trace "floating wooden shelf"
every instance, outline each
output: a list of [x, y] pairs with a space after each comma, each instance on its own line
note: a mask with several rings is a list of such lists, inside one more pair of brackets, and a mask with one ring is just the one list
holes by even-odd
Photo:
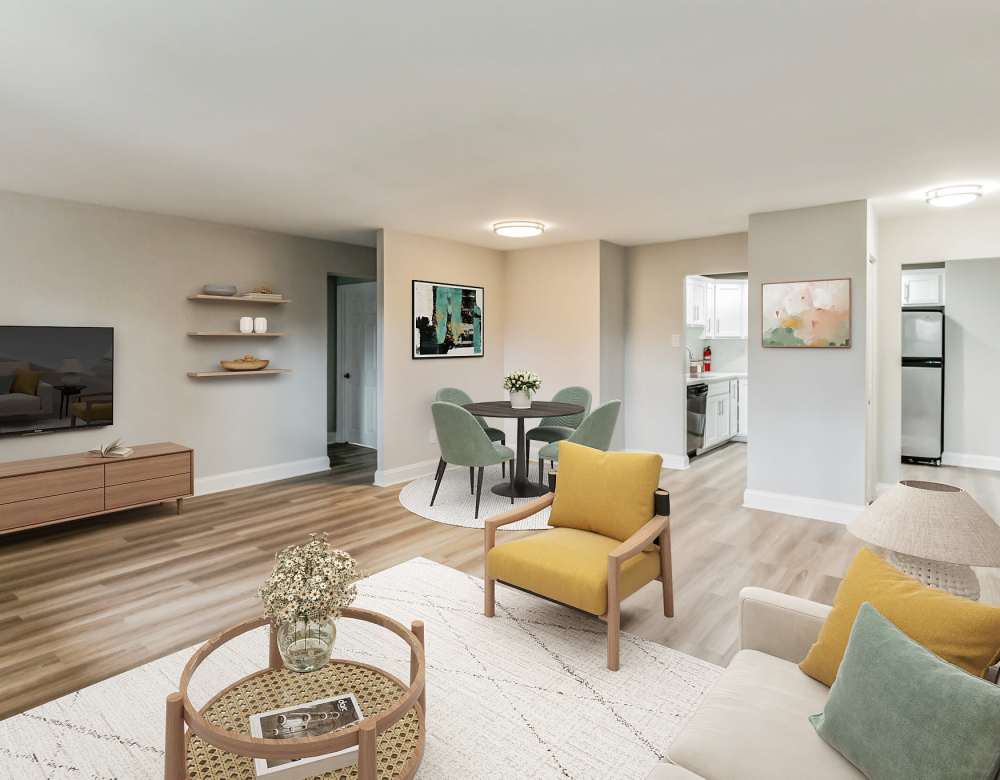
[[270, 375], [290, 373], [290, 369], [269, 369], [264, 369], [249, 371], [228, 371], [224, 370], [196, 371], [187, 372], [187, 376], [193, 378], [228, 377], [242, 377], [251, 376]]
[[227, 331], [204, 331], [202, 332], [188, 332], [187, 336], [198, 337], [236, 337], [240, 338], [255, 337], [259, 338], [278, 337], [288, 335], [284, 332], [247, 333]]
[[238, 296], [225, 296], [201, 294], [195, 294], [187, 296], [187, 300], [198, 301], [233, 302], [256, 304], [269, 304], [267, 305], [290, 303], [290, 299], [263, 299], [249, 298]]

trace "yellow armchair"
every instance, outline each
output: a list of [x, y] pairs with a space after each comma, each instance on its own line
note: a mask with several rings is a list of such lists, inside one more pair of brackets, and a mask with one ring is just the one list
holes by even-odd
[[[556, 492], [485, 522], [485, 616], [494, 617], [496, 580], [599, 617], [608, 623], [607, 665], [614, 672], [619, 666], [620, 605], [623, 600], [653, 580], [661, 580], [664, 616], [674, 616], [668, 492], [656, 490], [660, 466], [659, 455], [638, 455], [638, 459], [656, 459], [638, 462], [636, 454], [604, 453], [562, 443]], [[532, 536], [496, 545], [496, 530], [554, 504], [549, 523], [555, 528]], [[615, 503], [616, 493], [623, 490], [644, 491]], [[636, 480], [635, 463], [643, 473]]]

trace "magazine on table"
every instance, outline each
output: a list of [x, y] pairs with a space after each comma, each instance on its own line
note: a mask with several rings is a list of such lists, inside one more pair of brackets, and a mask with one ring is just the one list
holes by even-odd
[[[362, 711], [356, 698], [351, 692], [333, 697], [256, 714], [250, 716], [250, 732], [253, 737], [268, 739], [294, 739], [319, 736], [350, 726], [363, 719]], [[357, 761], [358, 750], [356, 745], [334, 753], [294, 760], [254, 758], [254, 766], [257, 777], [269, 780], [302, 780], [347, 766]]]

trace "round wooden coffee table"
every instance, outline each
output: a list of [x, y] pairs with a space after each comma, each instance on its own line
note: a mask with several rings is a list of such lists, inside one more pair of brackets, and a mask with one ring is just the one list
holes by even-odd
[[[187, 694], [193, 672], [214, 651], [233, 638], [270, 622], [266, 617], [241, 623], [203, 644], [183, 669], [179, 692], [167, 696], [166, 713], [165, 780], [256, 780], [253, 758], [294, 759], [316, 756], [358, 746], [358, 762], [317, 776], [315, 780], [406, 780], [414, 776], [422, 758], [425, 739], [425, 687], [424, 630], [421, 620], [413, 622], [411, 630], [389, 617], [367, 610], [346, 607], [341, 617], [378, 624], [402, 638], [410, 647], [410, 685], [369, 664], [337, 659], [314, 673], [295, 673], [284, 668], [278, 651], [273, 628], [270, 633], [269, 667], [240, 679], [214, 696], [200, 711], [193, 706]], [[356, 696], [366, 718], [359, 723], [321, 736], [275, 740], [249, 736], [250, 715], [351, 692]]]

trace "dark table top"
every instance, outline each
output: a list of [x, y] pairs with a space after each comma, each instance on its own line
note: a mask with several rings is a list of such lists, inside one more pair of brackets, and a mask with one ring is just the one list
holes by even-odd
[[533, 418], [566, 416], [582, 413], [584, 409], [583, 405], [555, 402], [533, 401], [531, 407], [526, 409], [512, 408], [509, 401], [493, 401], [467, 404], [463, 407], [474, 415], [486, 417], [519, 418]]

